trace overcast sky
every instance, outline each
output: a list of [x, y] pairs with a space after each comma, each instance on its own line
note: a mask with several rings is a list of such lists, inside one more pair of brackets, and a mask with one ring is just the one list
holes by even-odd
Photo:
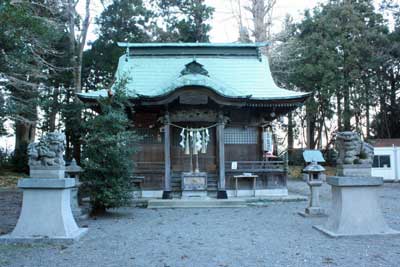
[[[238, 24], [234, 13], [237, 13], [237, 4], [239, 0], [206, 0], [207, 4], [215, 8], [214, 16], [211, 22], [212, 29], [210, 33], [211, 42], [233, 42], [238, 40]], [[277, 0], [273, 14], [273, 25], [272, 32], [277, 32], [281, 29], [282, 23], [286, 14], [290, 14], [296, 21], [301, 19], [305, 9], [311, 9], [322, 2], [326, 2], [326, 0]], [[92, 0], [91, 14], [92, 22], [94, 17], [100, 14], [103, 9], [102, 5], [100, 4], [100, 0]], [[88, 37], [88, 41], [96, 40], [95, 27], [92, 23]], [[245, 11], [243, 11], [244, 23], [246, 27], [251, 27], [249, 18]], [[79, 10], [84, 11], [83, 4], [86, 1], [80, 1], [81, 5], [79, 6]], [[248, 0], [240, 0], [242, 6], [246, 5]]]
[[[214, 17], [211, 23], [212, 27], [210, 34], [212, 42], [233, 42], [238, 40], [238, 25], [237, 20], [232, 12], [236, 7], [238, 0], [206, 0], [207, 4], [215, 8]], [[280, 31], [284, 19], [287, 14], [291, 15], [296, 21], [301, 19], [305, 9], [311, 9], [316, 6], [321, 2], [326, 2], [322, 0], [277, 0], [273, 13], [273, 23], [272, 32], [275, 33]], [[242, 10], [245, 24], [249, 29], [251, 26], [250, 17]], [[247, 0], [241, 0], [241, 5], [246, 5]]]

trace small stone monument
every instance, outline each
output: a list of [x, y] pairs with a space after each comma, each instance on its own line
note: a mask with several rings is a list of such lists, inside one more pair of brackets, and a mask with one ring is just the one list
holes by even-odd
[[321, 165], [314, 161], [313, 161], [303, 169], [307, 176], [307, 183], [310, 188], [310, 193], [309, 204], [307, 208], [306, 208], [304, 212], [299, 212], [299, 215], [306, 217], [319, 217], [326, 216], [324, 209], [320, 205], [319, 195], [319, 190], [323, 183], [322, 179], [322, 175], [325, 170]]
[[183, 172], [182, 175], [182, 198], [207, 198], [207, 174], [208, 173], [195, 171], [196, 172]]
[[336, 147], [338, 148], [339, 154], [337, 161], [338, 165], [338, 176], [327, 177], [327, 183], [332, 187], [332, 206], [329, 219], [326, 224], [313, 227], [331, 237], [369, 235], [377, 235], [400, 234], [400, 232], [392, 229], [387, 225], [380, 208], [377, 193], [383, 183], [383, 177], [371, 177], [371, 165], [373, 154], [370, 149], [370, 145], [360, 141], [359, 137], [355, 137], [356, 134], [351, 132], [337, 133]]
[[52, 132], [42, 137], [38, 143], [33, 143], [28, 146], [28, 150], [30, 171], [30, 178], [23, 178], [18, 181], [18, 187], [23, 190], [23, 200], [21, 213], [16, 226], [11, 233], [0, 238], [0, 242], [7, 243], [30, 243], [35, 242], [58, 243], [69, 243], [79, 238], [87, 232], [87, 228], [79, 228], [76, 223], [73, 217], [70, 204], [71, 190], [75, 185], [75, 179], [65, 178], [65, 163], [63, 158], [65, 135], [57, 132]]

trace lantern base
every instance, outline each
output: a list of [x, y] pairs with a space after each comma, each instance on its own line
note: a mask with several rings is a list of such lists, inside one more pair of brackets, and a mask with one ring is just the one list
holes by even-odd
[[304, 212], [298, 212], [299, 215], [303, 217], [326, 217], [328, 216], [323, 208], [319, 207], [307, 207]]

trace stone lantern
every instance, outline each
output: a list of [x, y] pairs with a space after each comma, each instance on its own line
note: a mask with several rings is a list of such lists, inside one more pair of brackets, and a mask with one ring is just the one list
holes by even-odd
[[325, 211], [320, 206], [319, 193], [319, 189], [323, 183], [322, 178], [325, 168], [320, 165], [315, 161], [313, 161], [302, 170], [306, 173], [306, 181], [310, 188], [310, 192], [309, 205], [304, 212], [299, 212], [300, 215], [304, 217], [313, 216], [317, 217], [326, 216]]
[[83, 169], [78, 165], [77, 164], [75, 159], [72, 159], [72, 160], [69, 166], [66, 166], [65, 171], [66, 174], [68, 178], [72, 178], [76, 180], [75, 181], [76, 185], [72, 188], [71, 189], [71, 206], [72, 212], [75, 218], [85, 218], [86, 214], [84, 213], [80, 207], [80, 200], [78, 196], [78, 190], [80, 185], [79, 176], [83, 171]]

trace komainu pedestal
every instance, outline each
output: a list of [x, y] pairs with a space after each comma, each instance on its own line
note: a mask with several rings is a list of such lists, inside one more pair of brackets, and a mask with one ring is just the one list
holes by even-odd
[[63, 159], [64, 145], [65, 135], [58, 133], [49, 133], [42, 137], [38, 143], [33, 143], [28, 146], [29, 161], [30, 169], [30, 178], [23, 178], [18, 181], [18, 187], [23, 190], [23, 200], [21, 212], [16, 226], [10, 234], [0, 237], [0, 243], [30, 243], [34, 242], [57, 243], [69, 243], [78, 239], [87, 232], [87, 228], [79, 228], [73, 217], [71, 209], [71, 190], [75, 185], [75, 179], [65, 178], [65, 163]]
[[87, 228], [79, 228], [74, 220], [71, 209], [70, 202], [71, 188], [75, 187], [75, 179], [67, 178], [54, 179], [50, 178], [24, 178], [19, 180], [18, 187], [23, 189], [23, 202], [20, 216], [16, 226], [11, 234], [1, 237], [1, 241], [8, 243], [27, 243], [38, 242], [61, 243], [69, 243], [78, 239], [87, 232]]
[[321, 226], [313, 226], [318, 230], [332, 237], [352, 236], [371, 235], [377, 235], [400, 234], [400, 232], [392, 229], [388, 226], [383, 216], [379, 205], [377, 192], [383, 183], [382, 177], [344, 177], [334, 176], [332, 177], [327, 177], [327, 182], [332, 188], [332, 206], [329, 218], [326, 224]]

